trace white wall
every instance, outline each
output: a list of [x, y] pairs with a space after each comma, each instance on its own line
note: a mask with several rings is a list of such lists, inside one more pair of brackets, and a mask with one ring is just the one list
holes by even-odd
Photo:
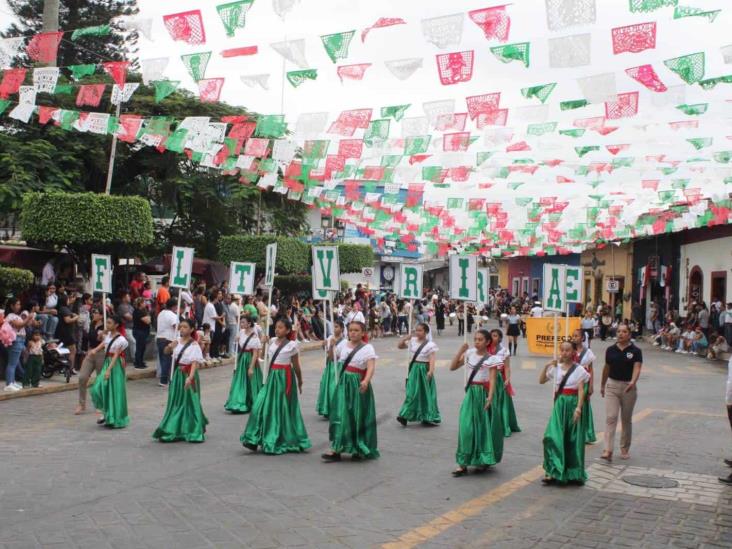
[[711, 273], [717, 271], [723, 271], [727, 273], [726, 286], [726, 301], [732, 301], [732, 237], [726, 237], [695, 243], [680, 246], [680, 285], [681, 311], [684, 311], [687, 303], [688, 285], [688, 277], [695, 265], [701, 269], [703, 278], [703, 299], [708, 305], [711, 300]]

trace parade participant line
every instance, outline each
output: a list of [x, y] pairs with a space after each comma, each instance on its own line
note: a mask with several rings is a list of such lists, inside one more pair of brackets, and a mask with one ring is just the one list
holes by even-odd
[[[543, 466], [536, 466], [478, 497], [468, 501], [428, 522], [407, 532], [394, 541], [382, 545], [382, 549], [409, 549], [434, 538], [450, 528], [463, 522], [467, 519], [480, 514], [488, 507], [499, 502], [538, 480], [544, 476]], [[637, 423], [645, 419], [657, 410], [646, 408], [633, 416], [633, 422]], [[604, 437], [604, 432], [600, 432], [596, 435], [599, 441]], [[667, 411], [674, 413], [680, 413], [676, 411]]]

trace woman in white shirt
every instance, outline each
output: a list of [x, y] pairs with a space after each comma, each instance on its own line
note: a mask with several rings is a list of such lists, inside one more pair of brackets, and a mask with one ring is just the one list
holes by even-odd
[[342, 321], [336, 320], [334, 324], [334, 334], [328, 337], [324, 344], [326, 351], [326, 363], [321, 378], [318, 396], [316, 403], [316, 412], [321, 416], [325, 418], [329, 416], [330, 405], [336, 385], [336, 376], [338, 375], [337, 362], [335, 351], [338, 346], [344, 339], [344, 325]]
[[[296, 336], [291, 321], [285, 317], [281, 317], [275, 323], [274, 328], [276, 337], [270, 344], [266, 354], [269, 367], [266, 383], [255, 399], [246, 427], [240, 439], [243, 446], [255, 452], [260, 446], [265, 454], [281, 454], [291, 452], [302, 452], [312, 447], [302, 418], [297, 392], [302, 392], [302, 376], [300, 364], [298, 343], [294, 340]], [[293, 372], [296, 379], [297, 387], [293, 387]]]
[[377, 356], [374, 347], [366, 341], [367, 331], [365, 323], [355, 321], [348, 324], [348, 339], [341, 342], [335, 350], [336, 359], [339, 366], [338, 379], [330, 406], [329, 423], [329, 436], [331, 451], [321, 455], [326, 462], [340, 462], [342, 453], [351, 454], [353, 460], [370, 459], [378, 458], [375, 404], [371, 383], [374, 373]]
[[97, 420], [98, 424], [111, 428], [123, 428], [129, 424], [126, 393], [125, 357], [124, 353], [128, 346], [126, 338], [119, 333], [122, 319], [116, 316], [109, 316], [106, 324], [107, 334], [102, 342], [95, 348], [89, 351], [89, 356], [101, 351], [105, 351], [105, 359], [101, 370], [95, 379], [91, 391], [91, 395], [94, 405], [101, 417]]
[[257, 396], [263, 385], [263, 379], [261, 369], [259, 365], [259, 354], [262, 345], [256, 322], [250, 316], [243, 316], [241, 320], [237, 343], [238, 347], [238, 359], [234, 370], [228, 398], [225, 404], [225, 410], [234, 413], [249, 413]]
[[490, 331], [491, 345], [498, 350], [496, 352], [497, 356], [500, 360], [496, 366], [498, 372], [496, 383], [495, 404], [501, 411], [501, 415], [503, 424], [504, 436], [509, 438], [512, 433], [516, 433], [521, 432], [517, 419], [513, 399], [515, 392], [511, 384], [510, 353], [503, 344], [503, 332], [499, 329], [494, 329]]
[[402, 339], [398, 345], [399, 349], [409, 349], [409, 360], [405, 399], [396, 420], [404, 426], [410, 421], [415, 422], [419, 421], [426, 425], [438, 425], [441, 421], [437, 400], [436, 384], [434, 379], [437, 345], [429, 339], [430, 328], [427, 324], [421, 323], [416, 326], [415, 337], [409, 335]]
[[539, 383], [544, 384], [550, 380], [554, 380], [554, 404], [551, 416], [543, 437], [545, 484], [559, 483], [564, 484], [570, 482], [582, 484], [588, 479], [584, 466], [585, 458], [585, 433], [581, 422], [582, 410], [585, 398], [584, 384], [590, 379], [589, 373], [574, 360], [574, 347], [570, 342], [566, 341], [561, 344], [559, 361], [554, 360], [544, 366], [540, 374]]
[[185, 441], [190, 442], [204, 442], [206, 426], [208, 421], [202, 409], [200, 397], [201, 390], [198, 369], [203, 361], [203, 356], [200, 345], [191, 337], [195, 330], [192, 319], [182, 319], [178, 326], [180, 337], [172, 342], [166, 347], [165, 352], [172, 355], [172, 375], [169, 385], [166, 409], [160, 424], [153, 434], [153, 438], [163, 442]]
[[501, 461], [504, 435], [501, 411], [494, 401], [498, 364], [502, 363], [502, 358], [498, 353], [499, 349], [492, 343], [490, 334], [487, 330], [479, 329], [474, 336], [474, 347], [470, 348], [467, 343], [463, 344], [453, 359], [450, 368], [451, 372], [465, 365], [467, 372], [467, 382], [465, 386], [465, 395], [460, 409], [458, 443], [456, 454], [457, 469], [451, 473], [457, 478], [468, 473], [468, 466], [476, 467], [478, 472], [484, 472], [487, 468]]
[[584, 337], [584, 330], [578, 329], [572, 334], [572, 341], [575, 351], [575, 355], [574, 360], [588, 372], [590, 378], [585, 385], [585, 398], [582, 411], [582, 423], [585, 434], [585, 444], [593, 444], [597, 442], [597, 438], [594, 426], [594, 421], [590, 399], [591, 395], [593, 394], [594, 380], [593, 364], [596, 356], [589, 347], [588, 343]]

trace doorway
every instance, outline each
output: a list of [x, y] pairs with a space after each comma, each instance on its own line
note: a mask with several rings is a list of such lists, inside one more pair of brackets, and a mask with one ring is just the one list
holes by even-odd
[[693, 302], [699, 303], [702, 301], [703, 293], [703, 275], [702, 271], [698, 266], [694, 266], [691, 270], [689, 277], [687, 306]]
[[711, 301], [720, 300], [724, 305], [726, 302], [726, 296], [727, 274], [725, 271], [716, 271], [711, 273], [711, 293], [710, 295]]

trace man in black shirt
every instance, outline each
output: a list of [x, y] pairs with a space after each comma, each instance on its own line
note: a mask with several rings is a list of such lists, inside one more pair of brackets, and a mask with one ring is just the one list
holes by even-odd
[[622, 322], [617, 328], [617, 343], [609, 347], [606, 352], [605, 364], [602, 375], [601, 394], [606, 400], [606, 417], [605, 448], [601, 458], [612, 461], [615, 434], [620, 413], [622, 428], [620, 444], [621, 458], [628, 460], [632, 434], [632, 416], [637, 397], [636, 385], [639, 378], [643, 359], [641, 350], [631, 342], [631, 334], [629, 326]]

